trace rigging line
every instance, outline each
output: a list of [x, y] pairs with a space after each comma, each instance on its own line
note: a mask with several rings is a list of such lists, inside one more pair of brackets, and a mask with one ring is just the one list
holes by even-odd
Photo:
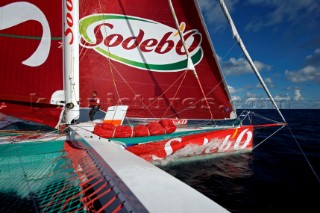
[[[134, 90], [129, 84], [126, 80], [117, 69], [113, 64], [111, 64], [117, 73], [121, 78], [127, 85], [129, 88], [133, 93], [133, 94], [137, 95], [136, 94]], [[142, 104], [147, 110], [154, 118], [156, 117], [149, 109], [143, 101], [139, 96], [136, 96]]]
[[[182, 76], [184, 80], [186, 73], [185, 75], [186, 72], [187, 71], [183, 72], [181, 76], [179, 77], [166, 89], [159, 97], [161, 97], [165, 95], [167, 91], [169, 91], [171, 88], [172, 87], [174, 86], [177, 81], [178, 83], [178, 81]], [[156, 100], [153, 101], [153, 102], [148, 105], [148, 107], [152, 105]], [[179, 86], [178, 89], [176, 90], [179, 90]]]
[[118, 89], [116, 84], [114, 75], [111, 65], [111, 63], [109, 63], [110, 70], [112, 77], [113, 84], [118, 98], [118, 104], [120, 102], [121, 105], [122, 103], [122, 102]]
[[[155, 115], [149, 110], [149, 106], [146, 106], [146, 105], [143, 101], [137, 94], [134, 90], [129, 84], [126, 80], [118, 70], [113, 64], [113, 62], [112, 64], [109, 58], [110, 63], [109, 63], [121, 78], [126, 85], [128, 86], [131, 91], [135, 96], [136, 97], [137, 97], [142, 104], [153, 117], [155, 118]], [[130, 121], [128, 119], [128, 121], [130, 125]], [[120, 97], [119, 95], [119, 99], [120, 101]]]
[[117, 87], [114, 74], [111, 63], [111, 61], [112, 60], [108, 59], [109, 63], [109, 69], [111, 73], [112, 77], [112, 81], [117, 95], [118, 97], [118, 103], [120, 102], [121, 105], [122, 103], [122, 101]]
[[[168, 90], [169, 91], [176, 83], [177, 81], [178, 83], [178, 81], [182, 76], [184, 79], [184, 76], [186, 72], [186, 71], [182, 73], [181, 76], [178, 77], [165, 91], [159, 96], [158, 97], [158, 98], [164, 96]], [[150, 103], [147, 107], [148, 108], [155, 103], [158, 99], [156, 99]], [[135, 92], [133, 93], [136, 95], [137, 95]], [[140, 114], [139, 112], [138, 116]]]
[[288, 127], [288, 129], [297, 145], [304, 157], [307, 162], [309, 167], [313, 173], [318, 182], [319, 183], [320, 183], [320, 179], [318, 175], [314, 169], [307, 156], [300, 145], [298, 141], [294, 135], [291, 129], [288, 125], [283, 125], [269, 136], [262, 141], [251, 150], [254, 150], [255, 149], [268, 139], [274, 135], [286, 126]]
[[[224, 78], [225, 79], [223, 74], [223, 77], [217, 85], [210, 91], [205, 95], [208, 96], [217, 88], [218, 88], [218, 86], [222, 83], [223, 83]], [[177, 114], [181, 113], [182, 112], [183, 112], [191, 107], [195, 106], [196, 104], [203, 100], [204, 99], [199, 99], [198, 101], [188, 107], [187, 107], [184, 109], [176, 113]], [[214, 122], [215, 124], [215, 121], [213, 117], [212, 119]], [[169, 116], [171, 116], [175, 115], [173, 114], [171, 115]]]
[[251, 149], [254, 150], [255, 149], [263, 143], [274, 135], [286, 126], [287, 125], [284, 125], [282, 126], [274, 132], [268, 136], [268, 137], [263, 140], [258, 144], [254, 147]]
[[[112, 60], [108, 57], [107, 56], [109, 64], [109, 68], [112, 78], [113, 83], [116, 93], [118, 97], [118, 103], [120, 100], [120, 104], [122, 104], [122, 103], [118, 89], [115, 81], [115, 77], [112, 69], [111, 61]], [[99, 0], [99, 5], [100, 13], [102, 13], [102, 8], [101, 1]], [[105, 29], [104, 33], [105, 31], [105, 35], [107, 35], [108, 34], [106, 28], [103, 29]], [[109, 46], [108, 49], [109, 51]]]
[[294, 135], [290, 127], [288, 125], [288, 130], [289, 130], [292, 136], [298, 147], [302, 153], [310, 168], [316, 178], [318, 182], [319, 183], [320, 183], [320, 179], [318, 175], [314, 169], [312, 165], [308, 159], [307, 155], [305, 153], [300, 145], [298, 141]]
[[167, 112], [173, 103], [182, 85], [182, 83], [183, 83], [187, 73], [187, 71], [185, 71], [183, 75], [183, 78], [180, 83], [178, 88], [177, 89], [175, 94], [172, 100], [167, 108], [163, 114], [162, 118], [163, 116], [164, 118], [164, 116]]
[[[95, 88], [95, 85], [93, 81], [91, 79], [90, 84], [92, 88]], [[94, 53], [95, 52], [91, 50], [91, 52], [89, 56], [88, 54], [88, 59], [92, 58], [91, 57]], [[87, 50], [83, 50], [84, 54], [87, 54], [85, 53], [89, 51]], [[90, 70], [91, 72], [90, 76], [92, 76], [93, 70], [92, 72], [93, 69]], [[93, 90], [90, 90], [90, 94], [92, 91]], [[82, 54], [80, 51], [80, 56]], [[80, 49], [84, 49], [86, 48], [82, 48]], [[88, 90], [89, 89], [85, 90], [88, 91]]]
[[[175, 116], [173, 115], [179, 114], [187, 110], [192, 107], [193, 107], [198, 103], [204, 99], [202, 98], [200, 99], [191, 105], [187, 107], [182, 110], [179, 111], [174, 114], [169, 115], [168, 117]], [[216, 121], [212, 118], [210, 118], [210, 121], [213, 121], [215, 124], [216, 126]]]
[[[204, 99], [202, 98], [200, 99], [191, 105], [182, 110], [176, 113], [178, 114], [183, 112], [187, 110], [192, 107], [193, 107], [198, 103]], [[206, 94], [207, 96], [211, 94], [217, 87], [218, 89], [218, 86], [223, 82], [223, 78], [210, 92]], [[214, 118], [210, 119], [214, 121], [215, 124], [215, 122]], [[173, 114], [171, 115], [169, 116], [171, 116], [175, 115]]]
[[178, 83], [178, 81], [181, 77], [185, 75], [185, 72], [183, 72], [180, 77], [179, 77], [165, 90], [162, 94], [158, 96], [158, 98], [151, 102], [147, 107], [149, 107], [157, 101], [160, 97], [164, 96], [164, 94], [166, 94], [171, 88], [172, 87], [174, 86], [177, 81]]
[[[236, 111], [236, 107], [235, 107], [231, 97], [230, 92], [228, 88], [228, 86], [226, 82], [227, 82], [226, 78], [223, 72], [222, 71], [220, 64], [218, 62], [218, 67], [220, 71], [221, 75], [221, 80], [217, 86], [223, 82], [225, 82], [224, 85], [225, 85], [224, 90], [227, 94], [228, 99], [233, 111]], [[210, 91], [209, 95], [211, 93]], [[226, 87], [227, 85], [227, 89]]]
[[[232, 100], [232, 97], [231, 96], [228, 88], [225, 89], [225, 90], [227, 93], [227, 95], [231, 105], [233, 111], [236, 111], [236, 108]], [[223, 61], [228, 54], [229, 56], [229, 54], [235, 46], [237, 43], [235, 40], [234, 43], [230, 50], [228, 51], [222, 59]], [[221, 67], [218, 63], [219, 67], [219, 68], [221, 75], [223, 81], [224, 79], [224, 82], [227, 82], [226, 78], [224, 74], [221, 69]], [[229, 86], [225, 83], [224, 85], [228, 87]]]
[[250, 112], [250, 114], [260, 118], [263, 119], [264, 119], [271, 122], [278, 123], [280, 122], [277, 121], [272, 119], [261, 115], [253, 112]]
[[216, 88], [218, 88], [219, 85], [225, 81], [222, 80], [226, 80], [224, 78], [224, 76], [217, 85], [210, 91], [206, 94], [207, 96], [211, 94]]
[[181, 40], [186, 53], [188, 63], [187, 67], [189, 68], [189, 61], [192, 65], [192, 68], [194, 75], [201, 90], [203, 96], [205, 100], [209, 110], [212, 121], [213, 119], [213, 115], [211, 111], [211, 109], [209, 103], [205, 94], [201, 83], [195, 68], [193, 64], [191, 57], [190, 59], [190, 54], [187, 48], [186, 49], [186, 44], [181, 31], [179, 27], [179, 25], [177, 17], [171, 0], [168, 0], [169, 5], [171, 10], [172, 15], [177, 29]]
[[[179, 111], [179, 112], [176, 113], [179, 114], [191, 108], [192, 107], [197, 106], [195, 105], [204, 99], [202, 98], [200, 99], [189, 106], [185, 108], [184, 109]], [[213, 92], [222, 81], [221, 79], [220, 83], [207, 94], [208, 95]], [[216, 124], [216, 122], [212, 116], [210, 119], [211, 120]], [[168, 116], [172, 116], [175, 114], [172, 114]]]
[[[110, 58], [108, 56], [107, 59], [109, 63], [109, 69], [112, 77], [112, 81], [113, 83], [114, 89], [118, 98], [118, 103], [122, 104], [122, 99], [121, 99], [119, 91], [115, 80], [115, 76], [112, 68], [112, 63]], [[102, 13], [102, 8], [101, 1], [99, 0], [99, 5], [100, 13]], [[104, 30], [105, 35], [108, 35], [108, 33], [105, 27]], [[118, 105], [117, 103], [116, 106], [115, 111], [117, 111]], [[112, 119], [114, 119], [115, 114], [114, 114]], [[110, 52], [109, 46], [108, 48], [109, 52]], [[98, 32], [98, 29], [97, 30]]]
[[229, 50], [224, 56], [222, 59], [222, 60], [226, 59], [224, 58], [228, 56], [226, 55], [230, 55], [228, 54], [233, 50], [237, 43], [235, 40], [233, 45]]
[[[184, 74], [183, 72], [182, 75], [175, 80], [160, 96], [158, 96], [158, 98], [163, 96], [165, 93], [171, 89], [171, 87], [173, 87], [176, 83]], [[158, 99], [156, 99], [150, 103], [147, 107], [148, 108], [155, 103]], [[135, 92], [133, 93], [136, 95], [137, 95]], [[138, 116], [140, 114], [139, 112]]]

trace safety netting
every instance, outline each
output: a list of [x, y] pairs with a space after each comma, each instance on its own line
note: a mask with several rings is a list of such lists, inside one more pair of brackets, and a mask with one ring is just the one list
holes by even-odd
[[40, 142], [9, 144], [0, 145], [0, 212], [105, 212], [132, 212], [132, 208], [126, 200], [126, 196], [122, 195], [99, 162], [99, 160], [94, 159], [93, 154], [81, 143], [59, 141], [52, 142]]

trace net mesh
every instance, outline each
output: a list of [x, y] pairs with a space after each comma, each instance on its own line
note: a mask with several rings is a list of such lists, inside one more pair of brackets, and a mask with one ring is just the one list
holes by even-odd
[[106, 177], [100, 167], [85, 148], [77, 146], [70, 142], [60, 141], [52, 142], [40, 142], [9, 144], [0, 145], [0, 212], [40, 212], [130, 212], [118, 192], [114, 190], [115, 186]]
[[[0, 212], [15, 212], [23, 210], [25, 212], [73, 212], [71, 211], [82, 209], [82, 212], [86, 212], [84, 206], [83, 202], [81, 202], [81, 189], [79, 186], [79, 181], [76, 174], [73, 170], [72, 163], [66, 156], [63, 145], [65, 141], [54, 141], [56, 142], [34, 143], [25, 143], [0, 145]], [[73, 198], [65, 208], [65, 202], [69, 197]]]

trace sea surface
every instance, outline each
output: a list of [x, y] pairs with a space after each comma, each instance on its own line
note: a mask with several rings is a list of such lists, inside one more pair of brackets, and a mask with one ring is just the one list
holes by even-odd
[[[254, 148], [252, 152], [242, 154], [232, 155], [200, 160], [174, 163], [159, 167], [189, 185], [232, 212], [237, 213], [290, 212], [320, 212], [320, 132], [320, 110], [291, 110], [281, 110], [289, 126], [282, 129], [266, 141], [261, 142], [276, 130], [274, 128], [266, 129], [258, 129], [254, 134]], [[252, 110], [255, 112], [267, 117], [281, 121], [275, 110]]]

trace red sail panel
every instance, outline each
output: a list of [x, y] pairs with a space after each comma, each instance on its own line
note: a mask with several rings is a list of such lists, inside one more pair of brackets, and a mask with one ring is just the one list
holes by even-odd
[[46, 0], [30, 0], [26, 1], [8, 0], [1, 0], [0, 5], [0, 15], [1, 19], [0, 26], [0, 76], [1, 74], [0, 83], [1, 87], [0, 94], [0, 103], [6, 107], [1, 107], [0, 112], [5, 114], [55, 127], [59, 120], [61, 108], [51, 105], [52, 101], [51, 98], [56, 91], [63, 89], [62, 48], [60, 48], [62, 39], [62, 3], [58, 1]]
[[[94, 1], [88, 0], [81, 0], [80, 5], [80, 88], [81, 106], [88, 106], [87, 100], [91, 95], [93, 90], [97, 91], [102, 101], [102, 107], [105, 111], [109, 105], [124, 104], [129, 106], [127, 117], [161, 117], [199, 119], [211, 119], [209, 108], [192, 70], [187, 70], [187, 58], [180, 38], [167, 0], [146, 0], [142, 1], [122, 0], [117, 1], [99, 0]], [[221, 119], [230, 118], [230, 114], [233, 110], [226, 87], [221, 75], [216, 57], [200, 14], [195, 0], [172, 0], [182, 33], [208, 102], [214, 119]]]

